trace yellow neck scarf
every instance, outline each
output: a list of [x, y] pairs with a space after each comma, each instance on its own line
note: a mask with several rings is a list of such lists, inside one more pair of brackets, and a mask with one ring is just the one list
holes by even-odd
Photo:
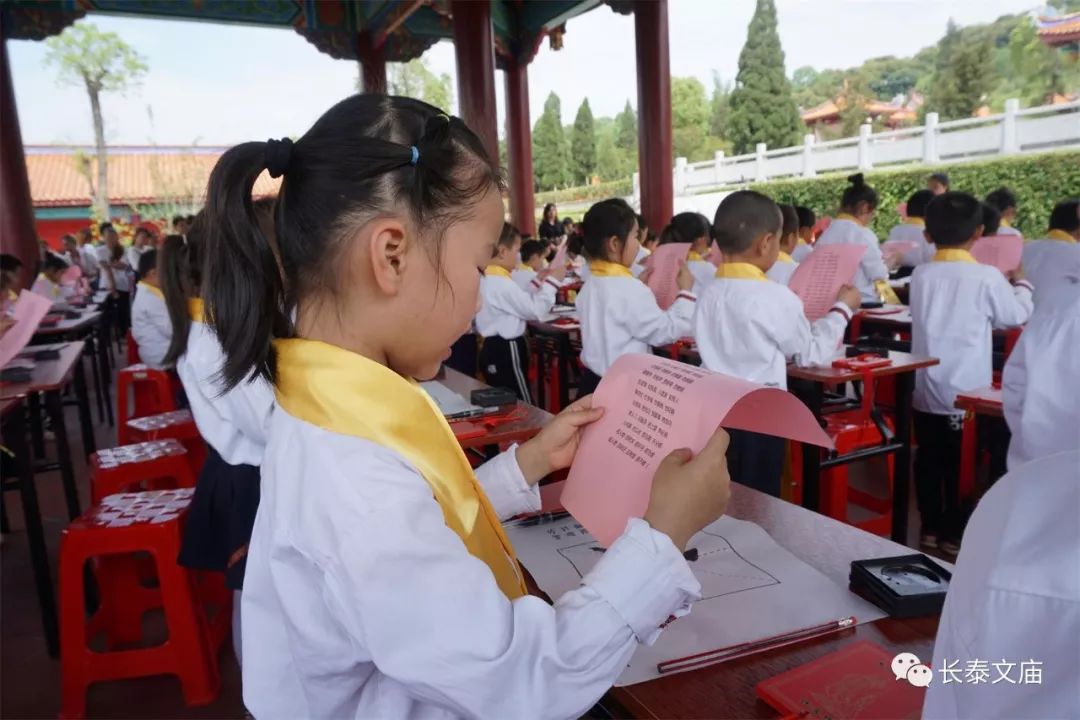
[[7, 292], [7, 296], [9, 300], [14, 301], [18, 300], [18, 295], [13, 289], [9, 289], [5, 292]]
[[276, 395], [279, 406], [294, 417], [333, 432], [369, 440], [400, 454], [424, 476], [443, 512], [447, 526], [461, 538], [469, 553], [489, 566], [501, 590], [510, 600], [527, 594], [514, 551], [448, 423], [426, 392], [414, 381], [407, 380], [386, 367], [360, 355], [321, 342], [299, 339], [275, 340], [278, 375]]
[[907, 217], [904, 222], [908, 225], [911, 225], [921, 227], [925, 227], [925, 219], [921, 217]]
[[797, 240], [797, 244], [800, 245], [807, 245], [807, 243], [805, 239], [800, 236]]
[[855, 216], [845, 213], [841, 212], [836, 216], [835, 220], [845, 220], [853, 222], [857, 224], [862, 225]]
[[144, 281], [140, 281], [137, 285], [148, 292], [155, 295], [160, 299], [164, 301], [163, 293], [161, 289], [150, 284]]
[[724, 262], [716, 269], [715, 278], [736, 279], [743, 279], [767, 281], [767, 277], [761, 269], [749, 263], [739, 262]]
[[1060, 241], [1073, 244], [1077, 243], [1077, 240], [1065, 231], [1058, 229], [1052, 229], [1047, 234], [1046, 239], [1051, 240]]
[[957, 248], [944, 248], [937, 251], [932, 259], [937, 262], [954, 262], [977, 263], [976, 259], [972, 255], [969, 251]]
[[529, 266], [523, 263], [519, 263], [516, 268], [516, 270], [521, 271], [532, 271], [533, 269]]
[[1006, 218], [1002, 217], [1000, 220], [999, 225], [1002, 227], [1012, 228], [1011, 222]]
[[633, 277], [631, 270], [622, 264], [601, 260], [593, 260], [589, 262], [590, 274], [597, 277]]
[[883, 303], [895, 305], [900, 305], [902, 304], [895, 292], [886, 280], [875, 280], [874, 286], [879, 298]]
[[792, 264], [794, 264], [794, 261], [791, 255], [783, 251], [779, 251], [777, 261]]
[[493, 265], [488, 265], [485, 269], [485, 276], [495, 276], [509, 278], [511, 277], [511, 272], [501, 266]]
[[45, 281], [48, 285], [48, 292], [53, 299], [60, 298], [60, 287], [50, 279], [43, 273], [40, 273], [37, 279]]
[[695, 251], [689, 251], [687, 261], [704, 261], [703, 256], [699, 253]]
[[202, 298], [192, 298], [188, 300], [188, 308], [190, 319], [196, 322], [204, 323], [204, 306]]

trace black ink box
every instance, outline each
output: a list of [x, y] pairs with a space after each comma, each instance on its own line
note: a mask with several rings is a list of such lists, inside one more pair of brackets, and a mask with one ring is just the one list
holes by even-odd
[[905, 618], [940, 614], [952, 574], [923, 554], [915, 554], [894, 557], [852, 561], [849, 579], [849, 589], [885, 611], [892, 617]]

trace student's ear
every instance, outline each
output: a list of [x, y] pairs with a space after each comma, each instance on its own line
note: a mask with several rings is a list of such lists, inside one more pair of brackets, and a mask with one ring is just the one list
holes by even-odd
[[978, 239], [983, 236], [985, 225], [980, 224], [975, 231], [972, 239]]
[[924, 230], [923, 233], [924, 238], [928, 244], [934, 245], [935, 244], [933, 239], [928, 231]]
[[755, 244], [755, 251], [758, 256], [763, 258], [770, 257], [772, 254], [774, 244], [779, 249], [780, 232], [771, 232], [762, 235]]
[[349, 264], [355, 268], [366, 263], [369, 267], [376, 286], [380, 291], [388, 295], [395, 295], [399, 292], [408, 261], [407, 257], [410, 246], [410, 232], [398, 218], [379, 218], [360, 229], [360, 237], [348, 245], [353, 249]]
[[608, 259], [615, 258], [614, 262], [618, 262], [622, 254], [622, 244], [616, 235], [612, 235], [604, 242], [605, 254]]

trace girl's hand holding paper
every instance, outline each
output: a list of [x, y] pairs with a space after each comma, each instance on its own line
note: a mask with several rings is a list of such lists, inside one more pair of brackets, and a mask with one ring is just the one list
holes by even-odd
[[533, 438], [519, 446], [517, 453], [517, 461], [527, 482], [531, 485], [553, 472], [570, 466], [578, 449], [582, 430], [586, 426], [602, 417], [604, 409], [592, 407], [592, 395], [577, 400], [561, 412]]

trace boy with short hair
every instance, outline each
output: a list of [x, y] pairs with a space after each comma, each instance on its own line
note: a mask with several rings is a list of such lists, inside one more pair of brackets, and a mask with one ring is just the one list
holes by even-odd
[[[765, 274], [776, 262], [783, 225], [781, 210], [769, 197], [753, 191], [738, 191], [724, 198], [716, 212], [713, 230], [724, 260], [716, 271], [716, 277], [698, 300], [694, 321], [694, 332], [704, 368], [772, 387], [787, 389], [787, 362], [791, 357], [802, 366], [824, 363], [836, 356], [850, 317], [860, 304], [859, 290], [846, 285], [834, 306], [824, 317], [811, 324], [805, 316], [802, 302], [786, 285], [770, 282]], [[732, 479], [779, 498], [784, 451], [784, 439], [745, 431], [729, 430], [728, 466]]]
[[902, 254], [900, 261], [901, 268], [910, 268], [906, 274], [910, 274], [910, 269], [929, 261], [934, 253], [934, 248], [925, 238], [925, 219], [926, 209], [929, 203], [935, 196], [930, 190], [923, 189], [913, 193], [907, 201], [906, 210], [906, 218], [903, 223], [893, 227], [887, 239], [886, 244], [896, 242], [912, 242], [916, 244], [914, 248]]
[[1080, 274], [1080, 214], [1080, 200], [1074, 198], [1060, 201], [1052, 210], [1049, 221], [1049, 229], [1045, 238], [1024, 244], [1022, 263], [1036, 290], [1036, 301], [1041, 302], [1042, 296], [1065, 279]]
[[817, 222], [816, 214], [810, 208], [803, 206], [795, 206], [799, 225], [797, 246], [791, 254], [793, 259], [797, 263], [802, 262], [803, 259], [812, 252], [813, 229]]
[[1023, 237], [1019, 230], [1013, 227], [1017, 212], [1017, 200], [1015, 194], [1005, 186], [993, 191], [986, 196], [985, 203], [995, 208], [1001, 216], [1000, 224], [997, 234], [1002, 235], [1013, 235]]
[[786, 204], [779, 204], [783, 220], [782, 233], [779, 243], [779, 250], [776, 262], [768, 270], [766, 274], [769, 279], [786, 286], [799, 263], [793, 259], [791, 254], [797, 246], [799, 235], [799, 221], [797, 213], [793, 206]]
[[938, 358], [941, 364], [917, 371], [913, 402], [917, 447], [914, 465], [918, 504], [922, 522], [921, 545], [956, 554], [963, 527], [959, 504], [958, 482], [963, 414], [954, 407], [957, 393], [989, 387], [992, 382], [992, 329], [1022, 325], [1032, 311], [1032, 288], [1019, 270], [1012, 272], [1013, 286], [997, 268], [977, 263], [969, 251], [983, 231], [983, 205], [967, 193], [949, 192], [932, 199], [926, 211], [926, 234], [938, 249], [933, 258], [913, 271], [910, 290], [913, 354]]
[[540, 289], [541, 283], [537, 278], [539, 272], [544, 269], [544, 255], [546, 248], [546, 244], [540, 240], [528, 239], [521, 242], [520, 262], [511, 273], [511, 277], [521, 288], [530, 292], [535, 292]]
[[156, 265], [157, 261], [157, 249], [150, 248], [143, 251], [139, 257], [139, 272], [141, 279], [138, 283], [131, 311], [132, 317], [132, 334], [143, 363], [155, 369], [162, 369], [172, 338], [172, 325], [161, 288]]
[[933, 195], [937, 196], [948, 192], [950, 188], [950, 181], [948, 175], [943, 172], [931, 173], [927, 178], [927, 188]]

